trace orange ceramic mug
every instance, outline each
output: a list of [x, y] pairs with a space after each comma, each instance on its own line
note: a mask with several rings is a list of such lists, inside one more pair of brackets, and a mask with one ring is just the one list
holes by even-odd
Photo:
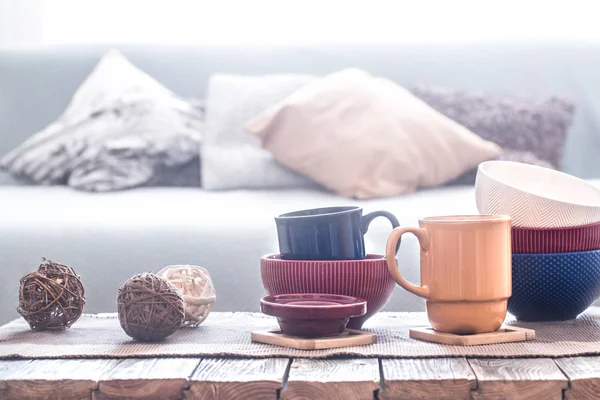
[[[406, 290], [426, 299], [427, 314], [432, 327], [437, 331], [461, 334], [483, 333], [498, 330], [506, 317], [508, 299], [512, 294], [511, 245], [511, 220], [509, 216], [493, 215], [467, 215], [465, 216], [452, 216], [430, 217], [419, 220], [419, 227], [399, 227], [394, 229], [387, 240], [386, 253], [388, 269], [398, 284]], [[396, 259], [396, 246], [402, 235], [408, 232], [413, 234], [419, 239], [421, 258], [420, 265], [421, 285], [417, 286], [410, 283], [400, 274]]]

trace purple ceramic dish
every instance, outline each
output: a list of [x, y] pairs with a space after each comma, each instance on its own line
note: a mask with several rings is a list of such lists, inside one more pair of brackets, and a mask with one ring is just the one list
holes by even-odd
[[276, 317], [283, 333], [291, 336], [310, 337], [319, 337], [335, 335], [341, 333], [345, 330], [350, 318], [365, 315], [367, 308], [367, 304], [365, 300], [356, 297], [328, 294], [301, 293], [297, 294], [267, 295], [261, 299], [261, 311], [268, 315]]
[[367, 300], [367, 313], [359, 317], [351, 318], [347, 328], [361, 329], [365, 321], [377, 313], [389, 300], [396, 286], [397, 286], [388, 269], [385, 256], [378, 254], [368, 254], [363, 260], [337, 260], [333, 261], [311, 260], [282, 260], [278, 254], [272, 254], [261, 257], [261, 274], [262, 282], [267, 294], [272, 295], [291, 293], [314, 293], [333, 294], [356, 297]]

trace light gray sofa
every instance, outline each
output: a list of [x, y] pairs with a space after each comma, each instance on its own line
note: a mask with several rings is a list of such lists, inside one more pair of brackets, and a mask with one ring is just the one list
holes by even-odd
[[[41, 187], [18, 184], [5, 174], [0, 176], [0, 323], [15, 317], [19, 278], [39, 265], [42, 256], [70, 265], [82, 276], [87, 292], [86, 312], [109, 312], [115, 310], [116, 290], [123, 281], [137, 272], [157, 271], [165, 265], [183, 263], [202, 265], [211, 271], [217, 290], [216, 310], [259, 310], [258, 300], [263, 294], [259, 271], [259, 256], [278, 251], [273, 216], [283, 212], [326, 205], [359, 204], [369, 211], [383, 209], [395, 213], [402, 225], [414, 224], [423, 216], [476, 212], [472, 187], [446, 187], [421, 191], [408, 196], [368, 201], [350, 201], [319, 190], [239, 190], [211, 192], [196, 188], [148, 188], [102, 194], [77, 192], [65, 187]], [[480, 90], [503, 95], [535, 97], [557, 94], [569, 97], [577, 103], [576, 117], [570, 133], [562, 169], [587, 179], [600, 178], [600, 78], [600, 47], [578, 43], [522, 43], [439, 46], [428, 45], [325, 47], [137, 47], [125, 46], [57, 47], [38, 49], [0, 49], [0, 156], [58, 116], [66, 106], [72, 94], [107, 49], [117, 47], [136, 65], [181, 96], [203, 98], [208, 78], [214, 72], [249, 74], [292, 72], [323, 74], [351, 66], [363, 68], [403, 84], [429, 84]], [[408, 278], [418, 282], [418, 257], [416, 240], [407, 236], [399, 252], [400, 265]], [[390, 224], [376, 219], [366, 237], [367, 251], [383, 252]], [[397, 288], [386, 310], [421, 310], [423, 301]]]

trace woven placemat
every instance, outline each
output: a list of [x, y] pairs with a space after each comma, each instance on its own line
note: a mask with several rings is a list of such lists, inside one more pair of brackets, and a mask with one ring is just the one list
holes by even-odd
[[517, 323], [509, 317], [506, 324], [536, 329], [536, 340], [525, 342], [471, 346], [454, 346], [423, 342], [409, 338], [409, 328], [417, 326], [428, 326], [425, 313], [380, 313], [367, 322], [362, 330], [377, 332], [378, 344], [323, 350], [301, 350], [251, 342], [250, 334], [252, 330], [277, 328], [276, 319], [257, 313], [211, 313], [206, 321], [198, 328], [183, 328], [161, 343], [141, 343], [133, 341], [121, 330], [116, 314], [85, 315], [67, 331], [32, 332], [22, 318], [0, 327], [0, 358], [103, 358], [197, 356], [229, 356], [255, 358], [278, 357], [292, 357], [321, 358], [339, 356], [399, 358], [426, 358], [459, 356], [508, 358], [513, 357], [552, 357], [600, 354], [600, 308], [591, 308], [576, 320], [544, 323]]

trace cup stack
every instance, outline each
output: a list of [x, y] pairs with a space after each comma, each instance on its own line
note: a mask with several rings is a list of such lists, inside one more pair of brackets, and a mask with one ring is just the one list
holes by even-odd
[[554, 321], [574, 319], [600, 297], [600, 189], [576, 177], [550, 169], [521, 163], [501, 161], [489, 161], [479, 165], [475, 187], [477, 207], [480, 213], [510, 215], [512, 222], [512, 266], [513, 292], [508, 304], [508, 311], [520, 320], [529, 321]]
[[[325, 318], [333, 313], [332, 309], [343, 309], [338, 305], [324, 314], [323, 310], [333, 305], [323, 301], [317, 294], [348, 296], [366, 302], [366, 308], [362, 314], [349, 315], [345, 324], [339, 325], [342, 332], [345, 328], [360, 329], [365, 321], [381, 309], [391, 297], [395, 284], [388, 270], [385, 254], [367, 254], [365, 250], [364, 237], [370, 223], [374, 218], [382, 216], [388, 219], [394, 228], [399, 225], [397, 220], [390, 212], [378, 211], [363, 215], [363, 208], [352, 206], [310, 209], [292, 212], [280, 215], [275, 218], [279, 245], [279, 253], [266, 255], [261, 258], [261, 274], [263, 285], [268, 295], [261, 300], [261, 308], [265, 313], [278, 317], [280, 327], [284, 330], [291, 325], [282, 317], [300, 314], [289, 301], [285, 306], [273, 307], [271, 303], [277, 299], [292, 298], [312, 299], [303, 304], [304, 310], [312, 304], [313, 310], [308, 314]], [[318, 336], [319, 330], [305, 331], [304, 336]], [[293, 321], [293, 325], [311, 325], [301, 321]], [[318, 321], [311, 326], [324, 326], [324, 321]], [[284, 296], [276, 299], [272, 296]], [[312, 295], [307, 297], [299, 294]]]

